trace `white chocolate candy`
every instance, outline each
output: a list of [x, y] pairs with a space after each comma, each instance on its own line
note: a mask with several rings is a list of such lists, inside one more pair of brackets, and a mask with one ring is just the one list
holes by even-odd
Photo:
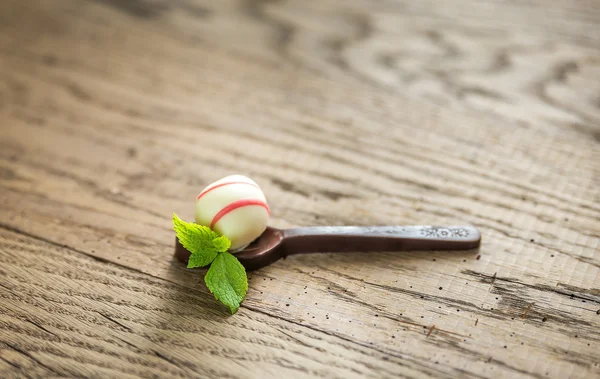
[[195, 206], [195, 223], [209, 227], [219, 234], [225, 236], [231, 240], [231, 250], [235, 251], [245, 247], [262, 234], [266, 228], [270, 213], [264, 194], [256, 182], [242, 175], [232, 175], [221, 179], [209, 185], [198, 195]]

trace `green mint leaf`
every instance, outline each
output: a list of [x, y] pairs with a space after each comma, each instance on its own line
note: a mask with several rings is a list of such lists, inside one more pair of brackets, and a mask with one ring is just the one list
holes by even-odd
[[228, 307], [232, 314], [236, 313], [247, 292], [248, 286], [247, 278], [245, 269], [235, 256], [227, 252], [223, 252], [218, 254], [212, 263], [205, 277], [205, 282], [210, 291], [214, 294], [215, 298]]
[[212, 242], [215, 247], [218, 251], [219, 252], [227, 252], [231, 246], [231, 241], [225, 236], [222, 236], [215, 238]]
[[[174, 212], [173, 217], [173, 223], [176, 234], [179, 241], [191, 254], [188, 264], [188, 268], [202, 267], [208, 265], [216, 258], [218, 253], [227, 250], [230, 245], [230, 241], [224, 236], [220, 236], [208, 227], [189, 222], [182, 221]], [[224, 246], [227, 249], [223, 250]]]
[[194, 254], [190, 255], [189, 260], [188, 258], [187, 268], [192, 268], [203, 267], [209, 265], [215, 258], [218, 253], [217, 251], [213, 252], [215, 253], [211, 252], [203, 254]]

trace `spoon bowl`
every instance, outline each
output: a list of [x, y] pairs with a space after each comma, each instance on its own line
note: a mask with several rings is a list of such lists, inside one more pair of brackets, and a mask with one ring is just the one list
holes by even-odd
[[[289, 255], [296, 254], [334, 252], [405, 251], [456, 250], [468, 250], [480, 247], [481, 237], [480, 232], [472, 226], [375, 226], [371, 227], [353, 226], [328, 226], [285, 229], [280, 229], [268, 227], [262, 235], [244, 249], [233, 253], [244, 267], [249, 271], [261, 268]], [[191, 253], [176, 240], [175, 257], [186, 264]]]

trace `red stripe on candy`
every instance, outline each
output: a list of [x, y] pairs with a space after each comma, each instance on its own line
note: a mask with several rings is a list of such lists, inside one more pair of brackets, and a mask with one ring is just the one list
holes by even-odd
[[239, 182], [227, 182], [216, 185], [205, 190], [198, 195], [197, 200], [209, 192], [217, 188], [233, 184], [245, 184], [253, 186], [257, 188], [259, 188], [258, 186], [252, 183], [248, 182], [241, 182], [237, 181]]
[[264, 201], [257, 199], [242, 199], [231, 203], [219, 211], [213, 218], [211, 222], [210, 228], [212, 229], [217, 222], [223, 217], [232, 211], [239, 208], [246, 206], [260, 206], [266, 209], [270, 215], [270, 210], [268, 206]]

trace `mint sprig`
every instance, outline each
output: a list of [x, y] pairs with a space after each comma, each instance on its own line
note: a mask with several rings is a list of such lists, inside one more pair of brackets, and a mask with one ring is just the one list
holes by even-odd
[[174, 230], [181, 244], [192, 254], [188, 262], [188, 268], [202, 267], [210, 264], [216, 257], [218, 253], [227, 251], [232, 243], [226, 237], [220, 236], [208, 227], [183, 221], [174, 212], [173, 219]]
[[173, 219], [174, 230], [180, 243], [191, 253], [187, 266], [189, 268], [202, 267], [211, 265], [205, 277], [205, 283], [214, 297], [228, 307], [232, 314], [236, 313], [247, 292], [248, 286], [246, 273], [245, 269], [234, 255], [228, 252], [232, 242], [225, 236], [220, 236], [208, 227], [189, 222], [182, 221], [174, 212]]

